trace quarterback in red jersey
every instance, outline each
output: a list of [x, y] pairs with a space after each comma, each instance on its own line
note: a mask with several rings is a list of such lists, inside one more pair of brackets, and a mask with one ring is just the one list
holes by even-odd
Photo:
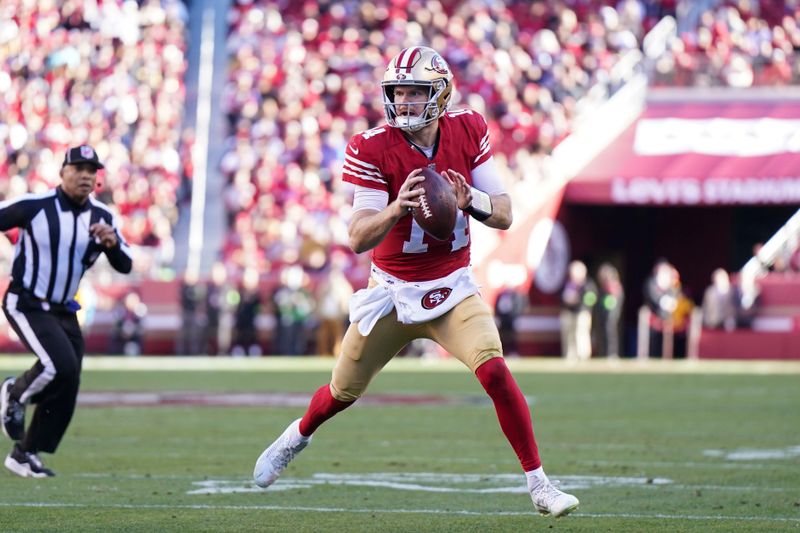
[[[433, 339], [473, 371], [493, 402], [503, 432], [520, 460], [535, 509], [544, 514], [563, 516], [577, 508], [578, 499], [553, 487], [542, 469], [527, 403], [504, 361], [499, 336], [491, 311], [481, 298], [470, 267], [470, 217], [496, 229], [508, 229], [512, 221], [511, 202], [496, 174], [485, 118], [470, 109], [448, 111], [453, 91], [452, 73], [443, 58], [430, 47], [410, 47], [400, 52], [387, 66], [382, 85], [386, 124], [353, 136], [346, 148], [343, 179], [355, 185], [353, 217], [349, 226], [350, 247], [357, 253], [372, 250], [371, 276], [368, 287], [357, 292], [350, 302], [350, 322], [331, 380], [316, 391], [304, 416], [294, 422], [259, 456], [254, 471], [255, 483], [264, 488], [272, 484], [295, 456], [308, 445], [315, 430], [327, 420], [354, 403], [363, 394], [372, 378], [408, 343], [417, 338]], [[432, 167], [450, 181], [457, 198], [459, 210], [453, 234], [445, 241], [427, 235], [409, 214], [423, 191], [414, 187], [425, 179], [419, 174], [424, 167]]]
[[[358, 196], [386, 198], [387, 205], [400, 197], [401, 188], [413, 170], [428, 166], [439, 172], [448, 170], [464, 177], [467, 184], [472, 184], [471, 174], [473, 170], [490, 160], [492, 156], [488, 141], [487, 126], [483, 117], [469, 109], [441, 113], [437, 129], [432, 128], [436, 123], [430, 124], [425, 132], [408, 132], [386, 125], [357, 134], [350, 140], [345, 153], [343, 179], [356, 185]], [[448, 241], [440, 241], [425, 234], [411, 217], [402, 216], [373, 250], [372, 257], [374, 264], [383, 270], [405, 281], [425, 281], [443, 277], [456, 269], [469, 265], [469, 235], [468, 214], [459, 210], [455, 231]], [[504, 229], [510, 225], [510, 200], [498, 185], [492, 184], [499, 198], [495, 200], [496, 220], [489, 223]], [[396, 100], [406, 99], [409, 93], [427, 94], [427, 90], [406, 86], [390, 87]]]

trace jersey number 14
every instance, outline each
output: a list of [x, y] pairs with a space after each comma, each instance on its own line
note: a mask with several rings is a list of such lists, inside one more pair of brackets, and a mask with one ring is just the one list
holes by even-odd
[[[425, 234], [424, 230], [418, 225], [416, 221], [412, 218], [411, 232], [410, 239], [404, 242], [403, 247], [403, 253], [426, 253], [428, 249], [428, 244], [424, 242]], [[468, 226], [467, 215], [463, 211], [458, 210], [455, 226], [453, 232], [453, 239], [451, 243], [451, 252], [454, 252], [468, 245], [469, 241], [469, 237], [467, 234], [467, 224]]]

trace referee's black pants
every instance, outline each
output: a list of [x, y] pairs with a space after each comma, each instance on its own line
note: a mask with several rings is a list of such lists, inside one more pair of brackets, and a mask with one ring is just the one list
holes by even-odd
[[34, 453], [43, 452], [55, 452], [73, 416], [79, 388], [82, 359], [84, 351], [84, 341], [75, 313], [62, 307], [51, 306], [43, 302], [38, 302], [26, 293], [15, 294], [8, 291], [3, 302], [4, 312], [14, 330], [27, 347], [38, 357], [33, 366], [18, 377], [10, 393], [13, 399], [37, 406], [20, 445], [23, 450]]

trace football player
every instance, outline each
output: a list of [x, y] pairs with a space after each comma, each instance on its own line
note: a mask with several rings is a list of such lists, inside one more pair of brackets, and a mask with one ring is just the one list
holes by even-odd
[[[534, 507], [543, 514], [563, 516], [577, 508], [578, 499], [553, 487], [542, 469], [526, 400], [504, 362], [498, 331], [489, 308], [480, 297], [470, 266], [470, 216], [490, 227], [507, 230], [512, 222], [511, 202], [496, 173], [485, 118], [471, 109], [448, 110], [453, 92], [453, 76], [445, 60], [430, 47], [413, 47], [402, 50], [387, 66], [382, 84], [386, 124], [354, 135], [346, 148], [343, 179], [355, 185], [354, 212], [349, 228], [350, 245], [356, 253], [373, 250], [370, 284], [351, 298], [350, 321], [331, 380], [316, 391], [304, 416], [294, 422], [259, 456], [254, 471], [255, 483], [264, 488], [272, 484], [295, 456], [308, 445], [315, 430], [327, 420], [354, 403], [362, 395], [373, 377], [409, 342], [418, 338], [432, 339], [471, 369], [494, 403], [500, 426], [521, 462]], [[450, 180], [460, 207], [452, 237], [442, 242], [427, 235], [408, 213], [415, 206], [423, 189], [414, 187], [425, 179], [417, 174], [428, 165]]]

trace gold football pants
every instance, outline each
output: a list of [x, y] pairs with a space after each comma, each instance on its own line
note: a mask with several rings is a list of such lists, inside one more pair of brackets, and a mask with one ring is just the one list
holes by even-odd
[[404, 324], [398, 321], [395, 310], [378, 321], [368, 336], [363, 336], [358, 332], [357, 323], [350, 325], [344, 337], [341, 353], [334, 368], [330, 387], [333, 397], [341, 401], [355, 401], [361, 396], [374, 376], [409, 342], [418, 338], [427, 338], [436, 342], [475, 373], [476, 369], [491, 358], [502, 356], [502, 348], [497, 328], [490, 309], [478, 295], [472, 295], [456, 305], [453, 309], [441, 316], [428, 322], [416, 324]]

